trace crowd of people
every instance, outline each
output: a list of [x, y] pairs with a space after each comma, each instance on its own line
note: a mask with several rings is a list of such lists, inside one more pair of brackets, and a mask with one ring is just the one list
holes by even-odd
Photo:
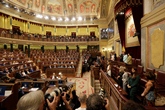
[[[120, 87], [128, 93], [128, 98], [133, 101], [136, 102], [138, 101], [137, 97], [136, 97], [138, 93], [137, 94], [140, 84], [140, 76], [137, 72], [137, 68], [134, 66], [133, 65], [131, 71], [128, 71], [125, 66], [120, 66], [119, 68], [119, 72], [117, 76], [115, 77], [114, 78]], [[144, 75], [144, 77], [147, 81], [145, 85], [144, 91], [141, 94], [141, 96], [144, 100], [143, 104], [148, 105], [154, 105], [155, 96], [154, 92], [155, 86], [156, 74], [152, 72], [146, 72]], [[120, 56], [120, 62], [124, 62], [126, 64], [131, 65], [132, 63], [132, 58], [130, 54], [128, 52], [127, 54], [123, 51], [121, 55]], [[106, 72], [108, 76], [111, 76], [111, 64], [110, 66], [111, 61], [115, 61], [116, 57], [115, 52], [111, 52], [111, 56], [110, 60], [107, 64], [107, 70]]]
[[[103, 99], [100, 95], [95, 93], [91, 94], [87, 97], [88, 96], [84, 93], [80, 93], [79, 97], [75, 94], [76, 92], [77, 91], [73, 90], [70, 96], [70, 100], [68, 100], [66, 95], [68, 94], [67, 92], [63, 92], [63, 93], [59, 95], [53, 94], [53, 100], [50, 101], [48, 98], [45, 98], [45, 94], [46, 94], [50, 93], [55, 89], [49, 88], [48, 89], [44, 95], [43, 91], [40, 90], [32, 92], [26, 94], [20, 98], [17, 104], [17, 110], [110, 110], [110, 102], [106, 97], [104, 98]], [[123, 110], [146, 110], [143, 106], [130, 100], [131, 101], [126, 102], [122, 109]]]
[[[52, 101], [51, 101], [47, 98], [46, 100], [45, 98], [45, 94], [40, 90], [32, 92], [26, 94], [20, 98], [17, 104], [17, 110], [65, 110], [63, 109], [68, 110], [109, 110], [109, 100], [106, 98], [103, 99], [99, 94], [94, 93], [88, 96], [84, 93], [80, 93], [79, 97], [78, 95], [77, 97], [76, 92], [77, 91], [73, 90], [70, 95], [70, 100], [68, 100], [66, 96], [69, 93], [65, 92], [62, 92], [64, 93], [57, 95], [58, 94], [54, 94], [54, 97]], [[46, 94], [50, 93], [55, 89], [51, 88], [48, 88], [47, 92], [46, 90]], [[61, 101], [63, 102], [62, 105], [61, 105]], [[65, 106], [63, 107], [59, 107], [61, 106]]]

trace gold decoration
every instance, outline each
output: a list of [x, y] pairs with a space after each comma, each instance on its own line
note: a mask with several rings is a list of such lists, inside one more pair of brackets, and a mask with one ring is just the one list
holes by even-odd
[[162, 64], [163, 66], [164, 56], [163, 58], [164, 54], [164, 50], [163, 52], [164, 46], [164, 31], [163, 31], [159, 29], [155, 29], [152, 35], [151, 36], [151, 62], [155, 68], [159, 68]]

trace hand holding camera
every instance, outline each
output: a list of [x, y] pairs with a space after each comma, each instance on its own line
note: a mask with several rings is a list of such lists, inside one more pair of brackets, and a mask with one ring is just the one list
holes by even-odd
[[51, 103], [49, 99], [46, 99], [48, 106], [50, 110], [56, 110], [56, 107], [58, 104], [60, 97], [55, 95], [54, 93], [54, 97], [52, 102]]

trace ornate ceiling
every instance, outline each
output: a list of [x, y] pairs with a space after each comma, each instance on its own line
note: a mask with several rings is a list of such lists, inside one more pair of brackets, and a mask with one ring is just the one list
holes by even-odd
[[[101, 22], [109, 17], [109, 11], [113, 11], [111, 10], [109, 10], [111, 6], [111, 4], [115, 1], [111, 0], [0, 0], [2, 5], [4, 5], [5, 7], [6, 8], [1, 8], [1, 12], [11, 12], [11, 15], [15, 14], [16, 15], [29, 19], [37, 20], [35, 19], [37, 18], [33, 18], [38, 14], [42, 15], [42, 18], [44, 18], [44, 16], [48, 16], [48, 20], [49, 18], [51, 21], [51, 17], [56, 17], [56, 19], [59, 19], [61, 16], [64, 22], [66, 18], [66, 16], [69, 20], [67, 21], [71, 21], [71, 20], [74, 16], [78, 21], [78, 17], [82, 17], [83, 21], [86, 20], [86, 23], [90, 22], [91, 18], [93, 20], [95, 20], [96, 23]], [[37, 21], [41, 22], [45, 20], [44, 19], [40, 20], [38, 19]], [[10, 5], [9, 6], [8, 10], [6, 7], [7, 7], [6, 4]], [[16, 13], [13, 13], [15, 9]], [[92, 22], [93, 24], [94, 22], [94, 21]], [[17, 13], [20, 12], [22, 13]], [[32, 16], [34, 17], [30, 17], [31, 16]], [[49, 20], [45, 21], [46, 22]], [[65, 23], [66, 25], [66, 22]]]
[[109, 5], [109, 1], [111, 0], [7, 0], [10, 2], [18, 6], [20, 6], [29, 10], [32, 10], [39, 13], [48, 15], [61, 16], [68, 16], [66, 17], [75, 16], [87, 16], [100, 18], [101, 17], [106, 17], [107, 13], [109, 12], [107, 12]]

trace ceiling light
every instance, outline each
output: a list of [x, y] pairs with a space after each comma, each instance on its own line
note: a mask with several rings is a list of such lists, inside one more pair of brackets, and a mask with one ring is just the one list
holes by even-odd
[[44, 17], [46, 20], [50, 18], [47, 16]]
[[39, 14], [37, 14], [36, 17], [39, 18], [43, 18], [43, 16]]
[[69, 18], [65, 18], [65, 21], [69, 21]]
[[82, 21], [82, 17], [78, 17], [78, 21]]
[[71, 21], [75, 21], [76, 19], [74, 16]]
[[51, 17], [51, 18], [54, 22], [56, 19], [55, 17]]
[[59, 18], [58, 21], [62, 21], [62, 18]]

